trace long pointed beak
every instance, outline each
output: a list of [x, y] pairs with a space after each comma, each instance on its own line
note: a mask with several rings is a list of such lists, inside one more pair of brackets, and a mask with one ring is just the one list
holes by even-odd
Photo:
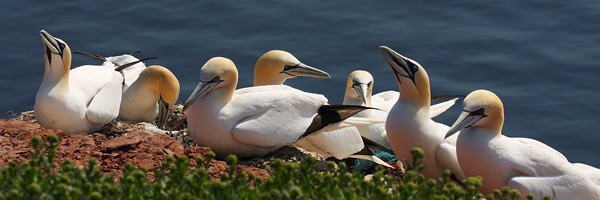
[[444, 138], [447, 138], [451, 136], [462, 129], [470, 127], [478, 121], [485, 117], [485, 115], [478, 115], [465, 111], [463, 111], [460, 115], [456, 121], [450, 128]]
[[47, 49], [51, 51], [51, 53], [61, 55], [62, 57], [62, 52], [60, 47], [59, 49], [58, 41], [57, 43], [56, 39], [44, 30], [41, 30], [40, 33], [42, 40]]
[[368, 86], [367, 84], [360, 84], [352, 86], [357, 93], [361, 98], [363, 102], [364, 106], [365, 105], [367, 104]]
[[286, 65], [283, 71], [279, 73], [284, 73], [288, 74], [292, 76], [304, 76], [322, 78], [331, 78], [331, 76], [326, 72], [316, 68], [307, 65], [302, 63], [292, 66]]
[[[413, 70], [410, 69], [409, 64], [409, 62], [412, 66], [411, 60], [406, 57], [401, 55], [390, 48], [386, 46], [380, 46], [378, 51], [381, 53], [385, 60], [386, 60], [397, 76], [400, 76], [406, 77], [410, 79], [414, 82], [414, 74]], [[398, 79], [400, 81], [399, 77], [397, 77]]]
[[160, 96], [160, 98], [158, 102], [159, 110], [158, 116], [157, 119], [157, 126], [162, 129], [168, 124], [168, 119], [172, 111], [169, 106], [169, 103], [163, 100], [162, 96]]
[[187, 100], [184, 104], [183, 111], [184, 111], [195, 101], [200, 97], [201, 97], [207, 94], [216, 88], [218, 84], [222, 83], [223, 81], [218, 80], [220, 81], [214, 81], [202, 82], [202, 81], [197, 85], [195, 89]]

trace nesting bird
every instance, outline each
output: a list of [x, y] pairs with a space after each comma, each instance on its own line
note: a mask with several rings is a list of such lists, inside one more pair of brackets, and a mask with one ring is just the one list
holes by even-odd
[[216, 57], [211, 59], [202, 67], [200, 75], [200, 82], [184, 105], [188, 118], [188, 128], [193, 139], [200, 145], [211, 147], [219, 158], [223, 158], [230, 154], [234, 154], [241, 158], [245, 158], [262, 156], [282, 146], [296, 142], [300, 139], [316, 132], [332, 130], [350, 126], [354, 124], [371, 123], [360, 120], [353, 120], [350, 116], [367, 108], [356, 106], [342, 106], [326, 105], [327, 99], [321, 95], [303, 92], [285, 85], [270, 85], [244, 88], [236, 90], [238, 79], [238, 72], [236, 66], [231, 60], [221, 57]]
[[83, 54], [104, 61], [103, 66], [114, 69], [119, 71], [123, 68], [122, 72], [124, 80], [123, 85], [123, 94], [118, 119], [129, 121], [148, 122], [150, 123], [156, 121], [157, 126], [162, 128], [166, 125], [168, 117], [173, 110], [173, 107], [178, 98], [180, 90], [180, 86], [178, 80], [171, 71], [164, 67], [156, 65], [148, 67], [142, 61], [157, 58], [155, 57], [140, 59], [133, 56], [140, 51], [132, 53], [116, 56], [108, 57], [82, 52], [75, 53]]
[[389, 141], [396, 155], [400, 160], [411, 158], [410, 148], [415, 147], [421, 148], [425, 152], [424, 163], [425, 167], [421, 172], [425, 177], [437, 179], [442, 177], [443, 170], [448, 169], [460, 180], [464, 179], [465, 177], [461, 169], [456, 156], [456, 137], [451, 137], [444, 140], [444, 136], [449, 129], [446, 125], [432, 121], [430, 113], [431, 98], [430, 91], [429, 78], [424, 68], [417, 62], [399, 54], [393, 50], [385, 46], [381, 46], [379, 50], [392, 69], [397, 80], [399, 88], [400, 95], [398, 100], [389, 112], [386, 123], [386, 130]]
[[45, 48], [44, 55], [45, 70], [42, 83], [36, 95], [34, 110], [38, 123], [47, 128], [63, 130], [66, 134], [72, 134], [86, 132], [90, 133], [97, 130], [117, 117], [119, 113], [119, 107], [121, 100], [123, 78], [121, 74], [113, 69], [98, 66], [86, 65], [75, 68], [71, 70], [71, 51], [68, 45], [63, 41], [52, 36], [44, 30], [41, 30], [41, 37]]
[[571, 164], [563, 154], [539, 141], [527, 138], [513, 138], [502, 135], [502, 131], [504, 120], [504, 108], [499, 96], [487, 90], [477, 90], [472, 92], [464, 99], [462, 112], [454, 124], [447, 132], [446, 137], [457, 134], [457, 154], [460, 165], [467, 176], [481, 176], [483, 179], [480, 191], [484, 193], [490, 193], [495, 189], [505, 186], [519, 190], [523, 196], [530, 193], [534, 195], [536, 199], [540, 199], [545, 195], [549, 195], [554, 199], [600, 199], [600, 170], [584, 164]]
[[130, 86], [123, 94], [122, 101], [120, 105], [120, 110], [118, 118], [123, 120], [134, 121], [153, 122], [156, 118], [158, 127], [165, 127], [168, 118], [173, 111], [173, 107], [179, 96], [180, 89], [180, 85], [176, 77], [171, 71], [164, 67], [155, 65], [146, 68], [139, 74], [139, 78], [134, 82]]

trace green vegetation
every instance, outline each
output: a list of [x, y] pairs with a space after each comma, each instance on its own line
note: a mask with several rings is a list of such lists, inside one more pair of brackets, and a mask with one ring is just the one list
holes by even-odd
[[[197, 157], [198, 168], [189, 168], [189, 159], [184, 156], [178, 158], [168, 157], [154, 173], [157, 182], [146, 182], [146, 170], [138, 168], [129, 163], [125, 165], [122, 173], [115, 185], [113, 176], [104, 174], [97, 169], [97, 160], [90, 159], [87, 166], [81, 167], [75, 166], [68, 160], [61, 164], [58, 170], [52, 170], [51, 163], [55, 157], [58, 144], [58, 136], [48, 136], [48, 142], [43, 144], [39, 136], [32, 139], [34, 159], [20, 165], [12, 162], [0, 169], [0, 199], [183, 199], [385, 199], [483, 199], [477, 191], [481, 184], [481, 178], [470, 178], [462, 182], [466, 190], [449, 180], [450, 172], [446, 171], [441, 180], [428, 180], [418, 173], [422, 168], [423, 151], [416, 149], [412, 150], [413, 161], [402, 182], [398, 184], [392, 183], [392, 177], [383, 174], [383, 170], [380, 166], [371, 181], [365, 180], [363, 175], [356, 173], [348, 173], [348, 167], [343, 163], [329, 163], [329, 173], [314, 173], [316, 159], [309, 157], [299, 164], [276, 161], [270, 171], [271, 177], [265, 180], [258, 178], [253, 174], [235, 173], [237, 158], [232, 155], [225, 160], [231, 168], [217, 181], [208, 181], [209, 177], [205, 170], [215, 154], [210, 154], [207, 160]], [[486, 199], [514, 199], [520, 196], [519, 191], [503, 188], [487, 196]]]

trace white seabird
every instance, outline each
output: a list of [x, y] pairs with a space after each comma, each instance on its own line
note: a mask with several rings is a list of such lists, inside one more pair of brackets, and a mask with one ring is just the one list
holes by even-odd
[[299, 76], [305, 76], [323, 78], [330, 78], [329, 74], [319, 69], [307, 65], [301, 62], [289, 52], [278, 50], [271, 50], [260, 57], [255, 64], [254, 73], [254, 86], [269, 85], [282, 85], [286, 79], [293, 78]]
[[97, 130], [114, 119], [118, 116], [122, 90], [122, 83], [123, 79], [120, 73], [112, 69], [97, 66], [85, 65], [70, 70], [71, 60], [71, 51], [68, 45], [64, 41], [53, 37], [45, 31], [41, 30], [41, 37], [45, 47], [44, 57], [45, 67], [44, 75], [41, 86], [37, 93], [34, 110], [38, 123], [47, 128], [63, 130], [66, 134], [72, 134], [86, 132], [90, 133]]
[[[369, 72], [362, 70], [355, 70], [348, 76], [343, 103], [343, 105], [358, 105], [376, 108], [375, 110], [365, 110], [354, 116], [359, 117], [370, 118], [386, 120], [389, 112], [400, 96], [400, 93], [396, 91], [386, 91], [373, 95], [372, 94], [374, 83], [374, 78]], [[356, 126], [361, 135], [388, 148], [392, 148], [387, 138], [387, 134], [385, 130], [385, 124], [382, 123], [378, 124]], [[458, 98], [455, 98], [450, 100], [433, 105], [431, 105], [430, 113], [430, 117], [433, 118], [444, 112], [452, 106]]]
[[492, 92], [485, 90], [475, 90], [464, 99], [462, 112], [455, 123], [448, 131], [446, 138], [458, 132], [457, 148], [458, 160], [465, 174], [470, 177], [480, 175], [483, 179], [480, 191], [485, 194], [489, 194], [495, 189], [507, 186], [512, 189], [519, 189], [523, 199], [529, 193], [533, 194], [537, 200], [549, 194], [553, 199], [600, 199], [600, 170], [584, 164], [571, 164], [563, 154], [539, 141], [527, 138], [511, 138], [501, 134], [504, 121], [504, 109], [500, 98]]
[[180, 90], [180, 86], [178, 80], [172, 72], [166, 68], [161, 66], [154, 65], [146, 68], [139, 74], [139, 78], [123, 93], [122, 101], [120, 105], [120, 110], [118, 118], [122, 120], [148, 122], [152, 122], [157, 118], [157, 126], [162, 128], [166, 123], [169, 116], [172, 111], [174, 105], [178, 98]]
[[431, 120], [430, 111], [431, 98], [430, 91], [429, 78], [424, 68], [417, 62], [401, 55], [386, 46], [382, 46], [378, 49], [392, 69], [398, 82], [400, 95], [398, 100], [389, 112], [386, 123], [386, 130], [389, 141], [397, 157], [404, 162], [411, 159], [410, 149], [414, 147], [420, 147], [424, 152], [424, 168], [421, 172], [425, 177], [436, 179], [441, 178], [444, 169], [448, 169], [460, 180], [464, 179], [465, 177], [458, 163], [456, 155], [456, 137], [443, 138], [449, 127], [443, 124]]
[[357, 124], [372, 123], [367, 120], [354, 119], [349, 117], [367, 108], [358, 106], [344, 106], [326, 105], [327, 99], [321, 95], [303, 92], [285, 85], [271, 85], [243, 88], [235, 91], [238, 79], [237, 68], [231, 60], [221, 57], [216, 57], [209, 60], [201, 69], [200, 82], [183, 106], [185, 111], [187, 108], [188, 126], [192, 138], [200, 145], [211, 147], [219, 158], [224, 158], [228, 155], [233, 154], [241, 158], [245, 158], [262, 156], [287, 144], [291, 144], [304, 137], [316, 132], [333, 130]]

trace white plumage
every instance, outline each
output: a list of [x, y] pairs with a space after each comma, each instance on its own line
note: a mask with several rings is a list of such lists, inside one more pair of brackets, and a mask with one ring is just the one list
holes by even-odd
[[71, 58], [71, 52], [67, 44], [61, 40], [53, 37], [42, 29], [41, 35], [45, 48], [44, 58], [45, 62], [45, 71], [42, 83], [37, 93], [34, 109], [38, 123], [47, 128], [64, 130], [66, 134], [72, 134], [86, 132], [91, 133], [116, 118], [119, 112], [119, 105], [121, 100], [122, 86], [121, 86], [123, 79], [121, 74], [113, 69], [96, 66], [86, 65], [70, 70]]
[[431, 99], [429, 82], [429, 78], [424, 68], [417, 62], [401, 55], [387, 47], [381, 46], [380, 52], [393, 70], [398, 82], [400, 95], [398, 100], [388, 114], [386, 125], [387, 136], [397, 157], [401, 160], [413, 158], [409, 150], [414, 147], [420, 147], [425, 153], [424, 161], [425, 167], [421, 173], [428, 178], [441, 178], [444, 169], [448, 169], [460, 180], [465, 178], [457, 159], [455, 147], [457, 137], [443, 138], [449, 127], [443, 124], [435, 122], [431, 118], [430, 110]]
[[[202, 67], [199, 84], [184, 105], [184, 110], [187, 109], [188, 121], [188, 126], [192, 137], [199, 145], [208, 146], [215, 152], [218, 157], [223, 158], [232, 153], [243, 158], [261, 156], [282, 146], [294, 143], [304, 135], [313, 123], [319, 109], [327, 103], [327, 99], [321, 95], [303, 92], [285, 85], [270, 85], [244, 88], [236, 90], [238, 76], [237, 69], [231, 60], [219, 56], [211, 59]], [[341, 123], [334, 123], [319, 131], [326, 131], [351, 126], [354, 120], [346, 120]]]
[[485, 90], [476, 90], [466, 97], [463, 104], [463, 111], [457, 120], [448, 132], [447, 136], [454, 134], [458, 131], [463, 130], [458, 134], [457, 147], [458, 160], [466, 176], [482, 176], [483, 184], [479, 191], [485, 194], [490, 193], [495, 189], [505, 186], [520, 190], [523, 197], [530, 193], [534, 195], [537, 200], [549, 194], [553, 199], [600, 199], [600, 186], [599, 182], [600, 170], [584, 164], [571, 164], [563, 154], [539, 141], [527, 138], [513, 138], [502, 135], [501, 131], [503, 126], [504, 116], [504, 110], [501, 100], [492, 92]]

